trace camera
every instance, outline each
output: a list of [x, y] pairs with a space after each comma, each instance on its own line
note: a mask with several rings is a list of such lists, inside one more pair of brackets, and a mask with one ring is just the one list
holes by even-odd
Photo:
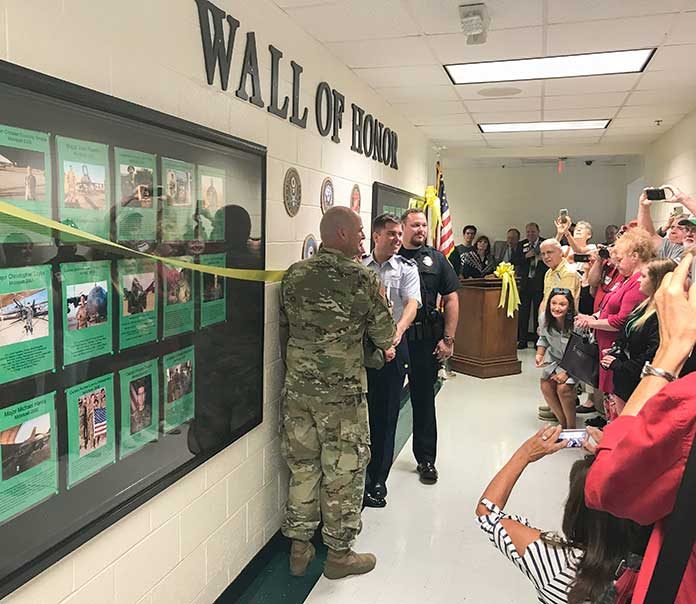
[[593, 164], [593, 160], [585, 160], [585, 165], [587, 166], [591, 166]]
[[608, 260], [610, 257], [610, 251], [608, 247], [599, 247], [598, 254], [599, 258], [603, 259], [604, 260]]

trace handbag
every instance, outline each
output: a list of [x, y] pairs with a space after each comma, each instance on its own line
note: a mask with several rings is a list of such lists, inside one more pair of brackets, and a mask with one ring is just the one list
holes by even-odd
[[562, 359], [558, 365], [576, 380], [597, 388], [599, 383], [599, 352], [598, 345], [591, 338], [589, 334], [583, 335], [573, 331], [571, 334]]
[[665, 532], [663, 542], [645, 599], [643, 604], [664, 604], [668, 602], [675, 602], [696, 538], [696, 517], [693, 512], [694, 502], [696, 502], [696, 437], [693, 442], [677, 494], [675, 504], [672, 512], [665, 522]]

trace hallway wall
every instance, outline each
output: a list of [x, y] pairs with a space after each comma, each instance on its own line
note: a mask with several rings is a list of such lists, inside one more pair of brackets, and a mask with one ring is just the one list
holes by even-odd
[[[426, 185], [428, 143], [424, 137], [269, 0], [215, 0], [215, 4], [242, 22], [236, 36], [229, 90], [221, 92], [217, 75], [215, 86], [207, 85], [196, 4], [193, 0], [124, 0], [94, 3], [88, 0], [5, 0], [0, 3], [0, 58], [267, 146], [267, 269], [284, 269], [301, 257], [302, 243], [308, 232], [318, 236], [320, 187], [324, 176], [333, 177], [336, 203], [348, 206], [353, 183], [361, 186], [363, 219], [369, 226], [372, 182], [379, 181], [420, 194]], [[259, 427], [99, 536], [95, 538], [7, 598], [1, 604], [210, 604], [278, 529], [287, 486], [278, 436], [280, 398], [283, 376], [278, 337], [278, 284], [266, 288], [265, 365], [264, 420]], [[301, 102], [310, 109], [305, 131], [235, 96], [247, 32], [255, 31], [264, 100], [270, 101], [270, 43], [282, 50], [280, 97], [291, 94], [291, 59], [303, 65]], [[350, 106], [353, 101], [399, 133], [399, 171], [351, 151]], [[323, 79], [347, 97], [340, 145], [318, 135], [314, 117], [314, 91]], [[303, 204], [297, 217], [290, 219], [283, 206], [282, 183], [287, 168], [296, 167], [302, 179]]]

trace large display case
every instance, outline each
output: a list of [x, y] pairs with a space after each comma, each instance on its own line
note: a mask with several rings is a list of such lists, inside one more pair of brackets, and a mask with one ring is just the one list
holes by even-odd
[[[214, 268], [264, 269], [265, 149], [215, 131], [5, 63], [0, 61], [0, 202], [35, 213], [32, 223], [0, 212], [0, 542], [0, 598], [168, 486], [262, 421], [264, 284], [261, 280], [232, 279], [186, 264], [168, 264], [171, 257]], [[81, 230], [70, 234], [43, 225], [41, 216]], [[120, 243], [121, 247], [93, 241], [92, 235]]]

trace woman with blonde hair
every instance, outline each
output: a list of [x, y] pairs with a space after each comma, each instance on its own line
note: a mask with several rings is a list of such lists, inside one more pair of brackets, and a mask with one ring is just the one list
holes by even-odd
[[611, 349], [602, 351], [601, 366], [613, 372], [613, 400], [617, 413], [620, 413], [641, 379], [640, 374], [646, 361], [652, 361], [660, 342], [658, 320], [654, 296], [665, 275], [674, 271], [677, 265], [672, 259], [658, 259], [650, 262], [643, 267], [639, 280], [639, 289], [647, 298], [633, 310]]
[[[626, 323], [630, 314], [647, 296], [641, 292], [639, 280], [644, 266], [654, 258], [654, 249], [651, 237], [645, 229], [635, 228], [626, 232], [614, 246], [615, 263], [619, 271], [626, 279], [616, 290], [606, 295], [599, 312], [593, 315], [578, 314], [575, 320], [575, 327], [593, 329], [600, 352], [610, 349]], [[599, 377], [599, 388], [605, 395], [613, 393], [612, 373], [600, 364]], [[607, 419], [613, 419], [617, 415], [609, 401], [605, 400], [608, 415]]]

